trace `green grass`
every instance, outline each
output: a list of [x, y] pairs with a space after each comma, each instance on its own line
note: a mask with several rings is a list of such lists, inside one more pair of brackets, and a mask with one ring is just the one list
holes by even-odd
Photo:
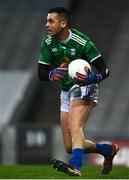
[[55, 171], [52, 167], [43, 165], [7, 165], [1, 165], [0, 168], [0, 179], [75, 179], [97, 179], [129, 179], [129, 168], [123, 167], [113, 167], [113, 168], [112, 172], [108, 175], [105, 176], [100, 174], [101, 168], [102, 167], [94, 166], [87, 166], [82, 169], [82, 174], [84, 174], [80, 177], [74, 177], [68, 176], [63, 173]]

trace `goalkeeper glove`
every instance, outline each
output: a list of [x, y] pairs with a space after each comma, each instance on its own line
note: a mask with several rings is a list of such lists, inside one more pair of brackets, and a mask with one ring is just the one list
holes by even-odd
[[49, 77], [50, 82], [51, 81], [56, 80], [60, 80], [64, 78], [64, 77], [67, 73], [67, 68], [57, 67], [59, 68], [56, 68], [51, 71], [50, 70]]
[[77, 74], [76, 72], [77, 78], [75, 78], [75, 82], [81, 86], [83, 86], [97, 83], [101, 81], [102, 79], [102, 78], [101, 74], [97, 73], [90, 72], [86, 74], [88, 75], [83, 75], [77, 72]]

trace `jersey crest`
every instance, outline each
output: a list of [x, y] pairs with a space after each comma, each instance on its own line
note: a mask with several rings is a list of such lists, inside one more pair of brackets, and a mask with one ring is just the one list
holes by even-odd
[[71, 48], [71, 55], [74, 56], [76, 55], [76, 49], [75, 48]]

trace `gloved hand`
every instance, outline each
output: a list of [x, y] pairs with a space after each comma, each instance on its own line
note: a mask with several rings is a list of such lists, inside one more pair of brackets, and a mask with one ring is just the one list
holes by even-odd
[[67, 73], [67, 68], [58, 67], [56, 68], [51, 71], [50, 70], [49, 77], [50, 82], [51, 81], [56, 80], [60, 80], [64, 78], [64, 77]]
[[86, 74], [88, 75], [83, 75], [77, 72], [77, 74], [76, 72], [77, 78], [75, 78], [75, 82], [81, 86], [83, 86], [96, 83], [100, 82], [102, 79], [102, 78], [101, 74], [97, 73], [90, 72]]

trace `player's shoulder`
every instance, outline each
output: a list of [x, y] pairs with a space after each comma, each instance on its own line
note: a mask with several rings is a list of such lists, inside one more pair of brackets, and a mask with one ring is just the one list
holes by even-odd
[[72, 28], [71, 31], [72, 36], [78, 37], [81, 38], [86, 41], [90, 40], [90, 38], [85, 34], [76, 29]]
[[52, 36], [48, 35], [47, 35], [43, 38], [42, 39], [41, 43], [43, 46], [43, 44], [47, 45], [47, 46], [51, 44], [52, 40]]

